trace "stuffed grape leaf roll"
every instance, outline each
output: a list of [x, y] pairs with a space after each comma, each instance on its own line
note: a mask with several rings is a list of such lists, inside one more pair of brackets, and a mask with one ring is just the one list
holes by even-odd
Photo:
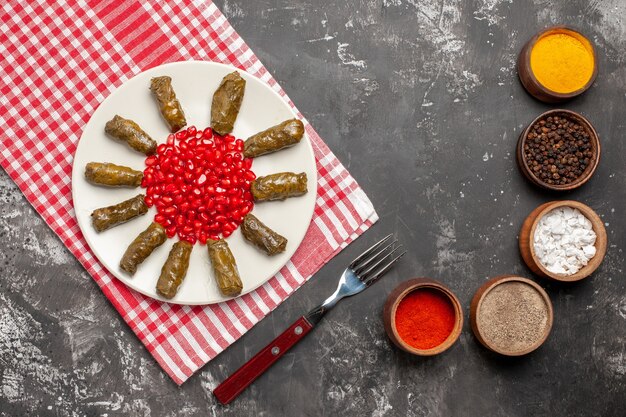
[[301, 196], [307, 192], [307, 178], [306, 173], [297, 174], [289, 172], [282, 172], [260, 177], [254, 180], [251, 185], [251, 192], [255, 201], [258, 202], [266, 201], [283, 200], [289, 197]]
[[211, 126], [215, 132], [221, 135], [225, 135], [232, 132], [235, 121], [239, 112], [244, 95], [246, 81], [235, 71], [225, 76], [213, 96], [211, 110]]
[[186, 275], [190, 261], [190, 257], [193, 247], [189, 242], [183, 241], [178, 241], [173, 246], [169, 254], [167, 259], [162, 268], [160, 276], [157, 283], [156, 290], [159, 294], [165, 298], [170, 299], [175, 296]]
[[144, 201], [144, 194], [140, 194], [130, 199], [122, 202], [118, 204], [94, 210], [91, 215], [92, 225], [97, 232], [101, 232], [126, 222], [134, 218], [147, 213], [148, 208]]
[[241, 224], [241, 230], [244, 237], [247, 241], [251, 243], [264, 252], [269, 256], [275, 255], [279, 253], [284, 252], [287, 244], [287, 239], [274, 231], [264, 224], [255, 216], [250, 213], [248, 213]]
[[93, 184], [114, 187], [136, 187], [141, 185], [143, 174], [141, 171], [137, 171], [125, 166], [121, 166], [110, 163], [104, 163], [90, 162], [86, 165], [85, 172], [85, 177], [87, 181]]
[[167, 238], [165, 230], [159, 223], [152, 222], [149, 227], [138, 235], [130, 244], [124, 254], [120, 262], [120, 268], [133, 276], [137, 269], [137, 268], [143, 261], [149, 257], [154, 250], [165, 242]]
[[247, 139], [244, 144], [244, 156], [247, 158], [252, 158], [271, 153], [293, 146], [301, 141], [304, 133], [304, 125], [299, 119], [290, 119], [254, 135]]
[[214, 273], [215, 280], [222, 294], [228, 296], [236, 296], [241, 293], [243, 286], [238, 270], [235, 259], [226, 241], [222, 239], [207, 242], [208, 252]]
[[167, 76], [159, 76], [151, 79], [150, 89], [157, 101], [161, 114], [169, 126], [171, 132], [175, 133], [187, 124], [184, 112], [172, 86], [171, 81], [171, 77]]
[[127, 143], [129, 147], [139, 152], [149, 155], [156, 153], [157, 144], [146, 132], [142, 130], [140, 126], [132, 120], [126, 119], [116, 114], [114, 118], [107, 122], [105, 126], [105, 132], [112, 137], [120, 141]]

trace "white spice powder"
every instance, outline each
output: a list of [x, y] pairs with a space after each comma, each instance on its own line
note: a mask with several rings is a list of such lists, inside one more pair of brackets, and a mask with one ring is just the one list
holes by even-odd
[[549, 271], [557, 274], [572, 275], [586, 265], [596, 252], [595, 244], [596, 236], [591, 223], [578, 209], [567, 207], [559, 207], [547, 213], [540, 219], [534, 234], [534, 251], [542, 265]]

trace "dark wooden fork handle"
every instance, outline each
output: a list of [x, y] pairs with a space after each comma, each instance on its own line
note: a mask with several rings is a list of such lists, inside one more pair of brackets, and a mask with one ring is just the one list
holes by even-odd
[[219, 385], [213, 392], [213, 393], [220, 403], [227, 404], [233, 400], [247, 387], [262, 374], [292, 347], [309, 333], [313, 326], [303, 315], [297, 320], [287, 329]]

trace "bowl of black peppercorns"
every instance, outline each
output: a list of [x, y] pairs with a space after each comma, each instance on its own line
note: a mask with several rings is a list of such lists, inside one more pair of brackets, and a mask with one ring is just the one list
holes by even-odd
[[573, 111], [561, 109], [554, 109], [540, 115], [528, 125], [519, 138], [517, 148], [517, 160], [519, 168], [527, 179], [534, 184], [545, 189], [561, 191], [571, 190], [581, 186], [589, 180], [595, 171], [599, 162], [601, 149], [597, 133], [589, 121], [582, 115]]

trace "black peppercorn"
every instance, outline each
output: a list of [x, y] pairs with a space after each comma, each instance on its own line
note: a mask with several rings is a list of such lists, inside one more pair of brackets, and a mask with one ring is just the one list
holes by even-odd
[[577, 120], [566, 116], [550, 116], [535, 123], [531, 128], [523, 149], [524, 158], [537, 178], [546, 183], [556, 185], [565, 185], [574, 182], [582, 175], [586, 168], [592, 164], [595, 158], [590, 143], [590, 135], [585, 126], [580, 124]]

